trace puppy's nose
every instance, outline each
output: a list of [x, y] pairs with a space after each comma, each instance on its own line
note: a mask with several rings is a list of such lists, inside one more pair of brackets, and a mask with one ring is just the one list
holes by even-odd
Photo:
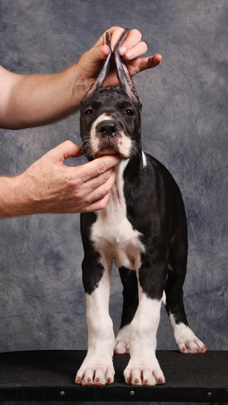
[[117, 134], [118, 130], [118, 129], [117, 125], [115, 121], [107, 120], [106, 120], [99, 123], [97, 128], [98, 132], [101, 137], [113, 137]]

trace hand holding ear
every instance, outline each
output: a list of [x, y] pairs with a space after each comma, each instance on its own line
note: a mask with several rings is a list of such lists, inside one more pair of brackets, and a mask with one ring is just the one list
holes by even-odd
[[[147, 46], [145, 42], [141, 41], [143, 35], [136, 29], [129, 31], [129, 32], [125, 41], [120, 49], [119, 53], [122, 56], [131, 76], [132, 76], [146, 69], [152, 68], [160, 64], [162, 57], [159, 53], [153, 56], [139, 58], [147, 52]], [[107, 57], [109, 53], [109, 48], [106, 42], [106, 31], [93, 47], [82, 56], [78, 63], [78, 66], [84, 79], [88, 80], [92, 83], [95, 81], [103, 65], [104, 61]], [[124, 29], [120, 27], [113, 27], [108, 30], [112, 49], [114, 49], [120, 37], [124, 31]], [[116, 74], [115, 69], [111, 69], [110, 73], [105, 82], [104, 86], [118, 86], [118, 80]]]

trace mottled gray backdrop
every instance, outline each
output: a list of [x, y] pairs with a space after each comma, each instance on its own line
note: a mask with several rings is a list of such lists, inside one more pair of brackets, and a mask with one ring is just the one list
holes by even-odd
[[[106, 29], [114, 25], [139, 29], [148, 45], [148, 55], [160, 52], [163, 56], [162, 64], [155, 69], [141, 73], [134, 80], [143, 105], [142, 129], [144, 150], [152, 154], [167, 166], [180, 186], [186, 206], [189, 231], [189, 252], [188, 273], [185, 286], [185, 304], [190, 324], [196, 333], [207, 345], [209, 350], [228, 350], [228, 244], [227, 218], [228, 180], [227, 157], [228, 146], [227, 129], [228, 23], [228, 4], [226, 0], [169, 0], [99, 0], [95, 1], [65, 0], [0, 0], [0, 62], [5, 68], [18, 73], [54, 73], [62, 70], [79, 59], [80, 55], [92, 46]], [[24, 218], [2, 219], [0, 225], [0, 351], [43, 349], [85, 349], [87, 345], [87, 330], [85, 320], [85, 302], [81, 279], [81, 263], [83, 254], [79, 231], [79, 215], [38, 215]], [[76, 114], [56, 124], [39, 128], [16, 131], [0, 130], [0, 175], [14, 175], [23, 171], [46, 152], [68, 138], [80, 144], [78, 118]], [[121, 307], [121, 287], [117, 270], [114, 268], [110, 308], [116, 330], [119, 326]], [[158, 337], [158, 349], [175, 349], [172, 333], [163, 308]], [[69, 164], [81, 164], [82, 160], [75, 160]]]

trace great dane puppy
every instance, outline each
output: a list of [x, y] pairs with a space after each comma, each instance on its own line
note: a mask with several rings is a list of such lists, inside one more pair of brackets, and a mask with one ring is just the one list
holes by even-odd
[[[118, 50], [128, 34], [126, 30], [115, 48], [114, 55], [118, 78], [120, 84], [119, 88], [107, 87], [103, 89], [103, 84], [108, 74], [112, 52], [107, 34], [107, 42], [110, 48], [110, 53], [97, 79], [82, 101], [80, 122], [84, 153], [90, 160], [105, 154], [118, 153], [123, 158], [116, 168], [116, 181], [112, 189], [109, 201], [106, 207], [98, 212], [81, 214], [81, 231], [85, 256], [82, 264], [83, 280], [86, 296], [88, 332], [88, 350], [87, 355], [76, 376], [76, 383], [86, 385], [112, 383], [114, 379], [113, 350], [118, 354], [130, 352], [130, 361], [124, 372], [125, 380], [128, 384], [139, 385], [152, 385], [165, 383], [165, 378], [156, 357], [156, 336], [159, 323], [162, 298], [165, 304], [174, 333], [176, 343], [182, 353], [205, 353], [206, 346], [198, 339], [188, 325], [183, 304], [183, 285], [186, 273], [187, 251], [187, 229], [184, 205], [179, 188], [167, 169], [153, 157], [142, 151], [140, 126], [141, 104], [125, 64], [121, 60]], [[115, 339], [109, 311], [110, 278], [113, 259], [118, 268], [123, 286], [123, 311], [120, 329]]]

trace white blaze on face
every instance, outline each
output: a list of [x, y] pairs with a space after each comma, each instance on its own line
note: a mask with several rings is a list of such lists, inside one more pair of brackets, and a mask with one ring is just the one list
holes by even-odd
[[[103, 121], [115, 121], [115, 117], [114, 119], [111, 115], [103, 114], [101, 114], [93, 123], [91, 127], [90, 134], [90, 143], [92, 151], [92, 154], [95, 155], [100, 151], [101, 139], [98, 135], [97, 126]], [[125, 133], [123, 129], [120, 129], [117, 134], [115, 140], [115, 144], [114, 141], [114, 137], [113, 140], [113, 145], [119, 154], [126, 158], [130, 157], [130, 153], [132, 148], [132, 141]], [[112, 147], [112, 142], [110, 142], [110, 147]], [[117, 121], [118, 128], [120, 127]]]

